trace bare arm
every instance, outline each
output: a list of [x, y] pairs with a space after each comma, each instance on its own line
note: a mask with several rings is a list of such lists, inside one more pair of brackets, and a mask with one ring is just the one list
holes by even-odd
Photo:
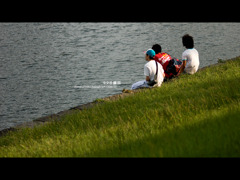
[[181, 74], [183, 72], [186, 66], [186, 60], [183, 60], [183, 63], [181, 67], [180, 72]]

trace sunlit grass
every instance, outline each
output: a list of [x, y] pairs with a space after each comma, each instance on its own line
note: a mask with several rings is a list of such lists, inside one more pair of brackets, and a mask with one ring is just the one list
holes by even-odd
[[61, 121], [52, 122], [45, 125], [33, 128], [25, 128], [15, 132], [11, 132], [4, 136], [0, 137], [0, 156], [3, 157], [240, 157], [240, 151], [240, 75], [239, 71], [240, 63], [240, 58], [236, 61], [229, 61], [218, 66], [207, 68], [193, 75], [189, 75], [185, 74], [171, 82], [164, 83], [160, 88], [146, 89], [127, 97], [114, 101], [106, 101], [93, 107], [93, 108], [81, 111], [76, 110], [73, 114], [67, 115], [62, 117]]

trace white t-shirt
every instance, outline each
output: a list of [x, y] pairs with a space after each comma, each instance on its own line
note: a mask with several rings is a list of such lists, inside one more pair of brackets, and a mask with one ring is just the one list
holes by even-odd
[[197, 72], [199, 65], [199, 55], [198, 51], [194, 48], [190, 49], [186, 49], [183, 53], [182, 56], [182, 60], [186, 60], [187, 61], [185, 69], [186, 72], [190, 74], [193, 74]]
[[[149, 76], [151, 81], [155, 80], [154, 79], [154, 77], [156, 73], [156, 64], [155, 60], [153, 60], [149, 61], [149, 62], [145, 64], [144, 69], [144, 74], [145, 76]], [[164, 78], [163, 75], [164, 71], [162, 65], [157, 62], [158, 67], [158, 71], [157, 82], [156, 86], [161, 86], [162, 83]]]

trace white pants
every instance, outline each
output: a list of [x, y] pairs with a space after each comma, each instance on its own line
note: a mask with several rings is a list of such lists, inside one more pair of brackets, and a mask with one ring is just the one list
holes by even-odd
[[141, 80], [143, 81], [139, 81], [135, 83], [132, 85], [131, 90], [137, 89], [143, 87], [152, 87], [147, 84], [148, 82], [145, 80]]
[[197, 72], [198, 68], [198, 65], [197, 67], [195, 66], [191, 68], [185, 68], [184, 71], [185, 72], [192, 75], [193, 74]]

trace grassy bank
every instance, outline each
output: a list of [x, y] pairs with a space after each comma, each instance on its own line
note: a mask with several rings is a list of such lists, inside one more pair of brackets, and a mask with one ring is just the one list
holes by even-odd
[[105, 101], [101, 104], [99, 104], [90, 109], [80, 111], [76, 110], [73, 114], [63, 116], [61, 121], [52, 122], [35, 128], [23, 128], [18, 131], [10, 132], [7, 135], [0, 137], [0, 157], [114, 157], [240, 157], [240, 58], [238, 57], [231, 61], [223, 62], [218, 66], [209, 67], [193, 75], [189, 75], [185, 74], [171, 82], [164, 83], [160, 88], [146, 89], [127, 97], [114, 101]]

